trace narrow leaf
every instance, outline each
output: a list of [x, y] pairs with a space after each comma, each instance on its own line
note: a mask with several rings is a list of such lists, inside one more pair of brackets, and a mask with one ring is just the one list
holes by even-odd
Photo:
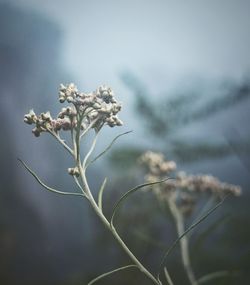
[[193, 229], [203, 221], [210, 215], [219, 207], [221, 206], [224, 201], [228, 196], [227, 194], [222, 200], [206, 213], [194, 223], [190, 226], [173, 242], [172, 246], [170, 246], [164, 254], [159, 267], [158, 277], [160, 274], [161, 269], [164, 264], [167, 257], [172, 251], [176, 246], [181, 239]]
[[67, 195], [81, 196], [86, 197], [84, 194], [80, 193], [65, 192], [57, 190], [48, 186], [42, 182], [40, 178], [38, 177], [36, 173], [31, 170], [22, 160], [18, 158], [18, 159], [21, 163], [26, 169], [36, 180], [39, 184], [47, 190], [58, 194]]
[[206, 283], [217, 278], [228, 277], [226, 276], [234, 275], [233, 273], [229, 271], [223, 270], [224, 271], [219, 271], [208, 274], [198, 279], [197, 282], [198, 285]]
[[128, 268], [137, 267], [136, 265], [126, 265], [128, 266], [124, 266], [108, 272], [101, 275], [97, 277], [88, 283], [87, 285], [91, 285], [95, 283], [97, 281], [98, 281], [104, 277], [105, 277], [114, 273]]
[[173, 281], [172, 280], [166, 267], [164, 267], [164, 273], [167, 281], [169, 285], [174, 285]]
[[100, 188], [98, 196], [98, 205], [101, 211], [102, 211], [102, 202], [103, 192], [105, 188], [107, 182], [107, 178], [105, 178]]
[[128, 131], [126, 132], [125, 132], [116, 136], [112, 141], [104, 150], [105, 151], [103, 151], [98, 155], [91, 161], [90, 161], [89, 165], [90, 164], [96, 161], [97, 160], [109, 150], [118, 138], [124, 135], [131, 133], [133, 131]]
[[167, 178], [159, 181], [153, 182], [152, 182], [141, 184], [131, 189], [124, 194], [118, 201], [115, 205], [113, 211], [111, 218], [111, 222], [110, 223], [112, 227], [113, 225], [114, 218], [115, 216], [117, 211], [121, 206], [122, 202], [131, 194], [141, 189], [142, 188], [153, 185], [165, 182], [166, 181], [172, 178]]

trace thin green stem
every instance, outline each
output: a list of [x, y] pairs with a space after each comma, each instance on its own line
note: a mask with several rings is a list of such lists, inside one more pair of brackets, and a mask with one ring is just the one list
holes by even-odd
[[137, 268], [137, 266], [135, 265], [126, 265], [128, 266], [124, 266], [113, 270], [100, 275], [100, 276], [97, 277], [88, 283], [87, 285], [91, 285], [103, 278], [114, 273], [125, 269], [132, 268], [132, 267]]
[[128, 196], [137, 191], [147, 186], [151, 186], [153, 185], [162, 183], [172, 178], [165, 178], [165, 179], [157, 181], [145, 183], [138, 185], [135, 187], [131, 189], [121, 196], [121, 197], [115, 205], [111, 216], [111, 223], [113, 226], [114, 219], [117, 212], [119, 208], [120, 208], [122, 204]]
[[24, 162], [20, 159], [18, 159], [26, 169], [36, 180], [42, 187], [51, 192], [53, 192], [57, 194], [65, 195], [78, 196], [82, 196], [86, 198], [87, 198], [85, 194], [83, 193], [68, 192], [60, 191], [56, 189], [52, 188], [48, 186], [43, 182], [41, 180], [34, 171], [33, 171], [27, 166], [25, 162]]
[[217, 271], [206, 275], [198, 279], [197, 283], [200, 285], [201, 284], [207, 283], [208, 282], [214, 279], [225, 277], [230, 275], [231, 272], [229, 271], [224, 270], [220, 271]]
[[140, 262], [129, 249], [117, 232], [115, 228], [111, 225], [102, 212], [96, 203], [93, 197], [89, 187], [87, 181], [84, 170], [82, 169], [80, 164], [78, 164], [78, 167], [80, 167], [80, 174], [83, 184], [85, 185], [86, 193], [89, 198], [89, 200], [94, 210], [99, 217], [103, 223], [111, 232], [116, 240], [131, 259], [138, 267], [142, 273], [143, 272], [149, 279], [151, 279], [153, 283], [158, 285], [160, 284], [156, 279]]
[[82, 164], [82, 167], [85, 171], [87, 163], [88, 159], [91, 155], [95, 148], [98, 136], [98, 134], [100, 133], [96, 132], [95, 136], [89, 151], [88, 152], [85, 157]]
[[73, 176], [75, 181], [75, 182], [83, 194], [86, 195], [86, 193], [85, 193], [83, 188], [80, 184], [77, 177], [75, 175]]
[[59, 138], [61, 137], [53, 131], [52, 131], [49, 129], [47, 129], [48, 132], [54, 137], [55, 137], [57, 141], [61, 144], [62, 144], [63, 147], [73, 156], [74, 156], [74, 151], [65, 143], [63, 139]]
[[123, 136], [132, 132], [133, 131], [128, 131], [126, 132], [125, 132], [116, 136], [106, 148], [98, 155], [92, 160], [90, 161], [91, 165], [93, 163], [106, 153], [109, 149], [110, 150], [113, 145], [117, 139], [121, 137], [122, 136]]
[[76, 151], [75, 156], [75, 160], [78, 161], [80, 160], [80, 135], [82, 120], [83, 120], [83, 116], [79, 115], [78, 114], [77, 120], [77, 124], [75, 137]]
[[164, 272], [166, 279], [168, 283], [168, 285], [174, 285], [173, 281], [172, 280], [166, 267], [164, 267]]
[[99, 207], [101, 211], [103, 211], [102, 202], [103, 198], [101, 197], [103, 197], [103, 193], [107, 182], [107, 178], [105, 178], [100, 188], [98, 195], [98, 207]]
[[[141, 263], [129, 249], [119, 235], [116, 230], [110, 223], [104, 215], [101, 210], [98, 206], [93, 196], [87, 181], [86, 174], [86, 163], [89, 157], [93, 151], [96, 143], [98, 133], [96, 133], [96, 136], [89, 151], [85, 157], [83, 161], [83, 164], [81, 164], [80, 156], [78, 154], [76, 163], [79, 170], [80, 176], [81, 182], [82, 180], [82, 185], [84, 185], [86, 195], [88, 198], [92, 207], [97, 215], [100, 219], [106, 228], [112, 233], [114, 237], [126, 253], [140, 270], [142, 272], [151, 280], [154, 284], [159, 285], [161, 284]], [[80, 141], [79, 132], [80, 134], [80, 130], [78, 127], [77, 132], [77, 137], [76, 135], [77, 140], [76, 141], [77, 147], [79, 150]]]
[[73, 148], [73, 150], [74, 156], [76, 153], [76, 147], [77, 149], [76, 142], [74, 132], [73, 126], [71, 129], [71, 136]]

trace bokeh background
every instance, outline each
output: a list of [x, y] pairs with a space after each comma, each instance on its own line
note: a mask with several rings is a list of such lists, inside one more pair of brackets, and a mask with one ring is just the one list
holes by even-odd
[[[29, 127], [23, 123], [23, 115], [33, 107], [37, 113], [50, 110], [55, 116], [60, 109], [57, 99], [59, 83], [75, 82], [81, 91], [91, 92], [104, 83], [112, 87], [123, 106], [121, 117], [124, 122], [124, 127], [104, 130], [97, 148], [102, 150], [118, 133], [132, 129], [133, 133], [120, 139], [109, 153], [98, 162], [89, 172], [89, 179], [95, 193], [105, 177], [108, 176], [108, 187], [105, 194], [104, 209], [109, 216], [118, 197], [131, 187], [143, 181], [143, 173], [137, 163], [138, 156], [147, 149], [163, 152], [167, 158], [176, 160], [178, 168], [191, 173], [208, 173], [216, 176], [223, 181], [240, 185], [243, 189], [242, 197], [228, 199], [221, 208], [194, 232], [190, 247], [192, 263], [197, 277], [215, 270], [231, 270], [238, 273], [215, 281], [209, 284], [249, 284], [250, 256], [249, 186], [250, 182], [250, 53], [250, 4], [249, 0], [191, 1], [163, 1], [67, 0], [1, 0], [0, 5], [0, 119], [1, 123], [0, 228], [0, 284], [6, 285], [37, 284], [70, 285], [87, 284], [88, 280], [104, 272], [129, 263], [128, 259], [115, 243], [110, 235], [102, 226], [86, 202], [77, 198], [57, 196], [42, 189], [17, 161], [17, 157], [22, 158], [50, 185], [64, 191], [74, 188], [72, 179], [66, 175], [67, 168], [72, 166], [72, 162], [60, 146], [47, 135], [34, 138]], [[131, 197], [119, 216], [119, 231], [136, 255], [153, 271], [157, 269], [163, 248], [170, 245], [176, 237], [174, 222], [162, 213], [153, 195], [139, 193]], [[103, 280], [99, 284], [150, 284], [139, 272], [121, 272]], [[168, 259], [167, 265], [176, 284], [188, 284], [185, 276], [178, 247]]]

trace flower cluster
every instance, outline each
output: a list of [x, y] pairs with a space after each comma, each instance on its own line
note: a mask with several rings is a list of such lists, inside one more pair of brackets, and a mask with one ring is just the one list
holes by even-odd
[[32, 131], [37, 138], [43, 132], [54, 132], [56, 133], [61, 130], [67, 131], [79, 127], [83, 130], [90, 128], [94, 128], [97, 132], [105, 125], [112, 127], [117, 126], [121, 126], [122, 122], [117, 115], [121, 108], [121, 104], [116, 101], [113, 91], [109, 87], [103, 86], [100, 87], [95, 91], [89, 94], [79, 93], [77, 87], [72, 83], [65, 86], [61, 83], [59, 93], [59, 99], [60, 103], [66, 102], [72, 104], [64, 108], [61, 111], [55, 119], [52, 118], [49, 112], [43, 113], [37, 116], [33, 110], [24, 116], [24, 122], [35, 125], [35, 127]]
[[[188, 175], [184, 172], [177, 172], [175, 179], [170, 179], [160, 184], [153, 185], [152, 189], [159, 199], [168, 201], [174, 198], [176, 204], [183, 213], [191, 213], [200, 194], [207, 193], [216, 197], [222, 197], [228, 194], [232, 194], [238, 197], [241, 193], [241, 187], [219, 181], [217, 178], [210, 175]], [[152, 182], [158, 181], [176, 169], [176, 164], [172, 161], [166, 161], [163, 154], [149, 151], [142, 155], [139, 161], [146, 165], [148, 172], [146, 176], [146, 182]]]
[[39, 137], [42, 132], [47, 132], [52, 131], [57, 132], [61, 130], [70, 130], [75, 124], [68, 117], [66, 118], [61, 118], [58, 115], [58, 119], [52, 119], [50, 112], [42, 113], [41, 114], [37, 116], [32, 109], [30, 112], [24, 116], [24, 121], [28, 124], [35, 124], [35, 128], [31, 132], [37, 137]]
[[178, 188], [183, 189], [188, 189], [189, 191], [200, 192], [210, 192], [215, 194], [219, 196], [227, 194], [232, 194], [238, 197], [241, 193], [241, 188], [238, 186], [226, 183], [219, 181], [219, 179], [211, 175], [188, 175], [184, 172], [178, 172], [176, 178], [176, 183]]
[[139, 162], [146, 165], [149, 169], [149, 172], [154, 175], [161, 176], [173, 171], [176, 170], [176, 163], [173, 161], [165, 161], [164, 156], [163, 154], [150, 151], [147, 151], [140, 157]]
[[89, 124], [94, 121], [94, 128], [100, 129], [105, 123], [111, 127], [118, 126], [122, 126], [122, 121], [117, 117], [117, 113], [121, 110], [121, 104], [117, 102], [114, 96], [112, 89], [106, 86], [101, 86], [95, 91], [91, 93], [87, 94], [78, 92], [77, 87], [72, 83], [65, 86], [61, 83], [59, 94], [59, 101], [62, 103], [66, 101], [73, 104], [78, 112], [80, 116], [85, 116], [85, 123]]

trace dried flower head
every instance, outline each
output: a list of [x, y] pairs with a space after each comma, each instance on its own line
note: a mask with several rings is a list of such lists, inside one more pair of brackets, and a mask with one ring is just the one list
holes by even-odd
[[73, 167], [75, 168], [68, 168], [68, 173], [69, 175], [79, 177], [80, 174], [79, 171], [78, 167]]
[[[207, 193], [215, 197], [220, 198], [227, 194], [231, 194], [238, 197], [241, 193], [241, 187], [219, 181], [217, 178], [210, 175], [188, 175], [184, 172], [177, 172], [175, 179], [170, 179], [160, 184], [156, 184], [152, 186], [152, 189], [159, 199], [167, 201], [174, 198], [178, 207], [182, 213], [188, 214], [192, 213], [193, 210], [199, 197], [203, 193]], [[172, 161], [166, 161], [163, 154], [148, 151], [140, 157], [139, 161], [147, 166], [148, 172], [145, 178], [147, 182], [154, 182], [160, 180], [176, 169], [176, 164]]]
[[176, 163], [173, 161], [167, 161], [164, 159], [164, 155], [162, 153], [158, 153], [150, 151], [147, 151], [140, 157], [139, 162], [140, 162], [148, 167], [150, 173], [156, 175], [160, 176], [165, 175], [175, 170], [176, 168]]
[[70, 104], [69, 106], [63, 108], [55, 119], [52, 118], [49, 112], [43, 113], [37, 116], [33, 110], [24, 116], [24, 122], [28, 124], [33, 124], [36, 126], [32, 131], [37, 138], [43, 132], [57, 133], [62, 130], [67, 131], [80, 127], [82, 131], [88, 129], [92, 128], [98, 131], [105, 125], [112, 127], [116, 126], [120, 126], [124, 123], [116, 116], [121, 109], [121, 104], [115, 99], [113, 90], [105, 85], [101, 86], [94, 92], [87, 94], [78, 92], [77, 86], [72, 83], [66, 85], [61, 84], [59, 91], [59, 102], [62, 103], [66, 102]]
[[222, 196], [226, 194], [232, 194], [238, 197], [241, 193], [241, 187], [237, 186], [219, 181], [219, 179], [211, 175], [188, 175], [184, 172], [178, 172], [176, 178], [176, 183], [178, 188], [181, 189], [187, 189], [192, 192], [192, 191], [197, 192], [209, 192], [213, 194], [213, 193], [219, 196]]

